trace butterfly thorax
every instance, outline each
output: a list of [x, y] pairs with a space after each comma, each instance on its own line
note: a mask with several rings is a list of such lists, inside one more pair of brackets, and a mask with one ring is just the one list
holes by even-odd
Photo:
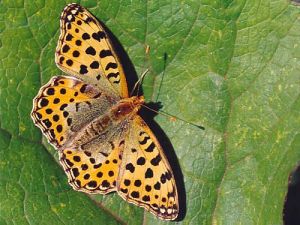
[[124, 120], [125, 118], [129, 118], [135, 115], [140, 108], [141, 106], [144, 102], [144, 97], [142, 96], [133, 96], [133, 97], [121, 99], [111, 110], [111, 115], [112, 119], [116, 122]]

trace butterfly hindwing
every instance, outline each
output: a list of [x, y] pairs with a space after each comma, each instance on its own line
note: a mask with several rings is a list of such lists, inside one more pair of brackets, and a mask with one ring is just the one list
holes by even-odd
[[159, 217], [164, 219], [171, 220], [176, 218], [178, 214], [178, 196], [175, 181], [172, 170], [164, 153], [160, 145], [152, 132], [140, 116], [136, 115], [129, 129], [128, 137], [125, 140], [125, 145], [117, 184], [118, 188], [118, 193], [126, 200], [135, 204], [143, 207]]
[[116, 94], [125, 98], [128, 97], [128, 92], [126, 80], [122, 66], [114, 50], [107, 33], [102, 25], [98, 22], [96, 18], [84, 8], [77, 4], [73, 3], [66, 6], [61, 16], [61, 33], [59, 39], [55, 57], [58, 67], [67, 73], [78, 77], [98, 86], [100, 86], [112, 94]]
[[[124, 146], [124, 138], [127, 130], [125, 128], [127, 123], [124, 120], [122, 127], [117, 124], [113, 124], [111, 120], [107, 123], [107, 117], [106, 116], [95, 119], [101, 121], [103, 126], [107, 125], [102, 131], [94, 129], [97, 127], [90, 124], [84, 128], [85, 130], [82, 136], [75, 137], [72, 142], [70, 142], [68, 146], [60, 151], [60, 161], [68, 177], [69, 184], [76, 190], [93, 194], [98, 193], [105, 194], [116, 190], [117, 178], [118, 178]], [[88, 140], [84, 138], [94, 132], [97, 134]]]
[[121, 161], [120, 156], [123, 146], [116, 137], [104, 136], [103, 139], [113, 139], [107, 141], [99, 140], [99, 142], [91, 148], [85, 150], [77, 149], [67, 148], [60, 152], [60, 161], [63, 166], [68, 177], [68, 180], [71, 186], [76, 190], [88, 193], [100, 193], [105, 194], [116, 190], [116, 182]]

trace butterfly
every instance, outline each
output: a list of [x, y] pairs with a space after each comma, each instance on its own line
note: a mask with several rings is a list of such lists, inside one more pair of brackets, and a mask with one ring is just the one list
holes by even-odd
[[150, 129], [138, 113], [145, 100], [143, 96], [129, 96], [125, 74], [117, 54], [105, 29], [97, 19], [83, 7], [74, 3], [66, 6], [63, 11], [60, 20], [60, 35], [55, 55], [55, 61], [58, 67], [68, 75], [54, 76], [41, 88], [33, 101], [31, 116], [36, 126], [39, 127], [50, 143], [57, 149], [60, 162], [68, 178], [69, 184], [76, 190], [91, 194], [117, 192], [124, 200], [144, 208], [161, 219], [168, 220], [174, 220], [178, 215], [179, 207], [177, 190], [173, 172], [161, 146]]

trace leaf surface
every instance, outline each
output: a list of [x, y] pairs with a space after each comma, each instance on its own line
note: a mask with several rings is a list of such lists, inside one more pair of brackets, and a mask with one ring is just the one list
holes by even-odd
[[[179, 224], [282, 224], [282, 214], [289, 174], [299, 161], [300, 134], [300, 75], [300, 8], [284, 0], [274, 1], [243, 0], [209, 1], [116, 1], [103, 0], [98, 2], [87, 0], [80, 2], [108, 27], [126, 51], [139, 76], [149, 67], [150, 71], [142, 85], [147, 101], [161, 101], [164, 111], [191, 122], [206, 127], [203, 131], [179, 120], [173, 121], [162, 115], [154, 117], [165, 135], [157, 134], [165, 146], [169, 146], [165, 151], [171, 160], [180, 185], [181, 201], [183, 210]], [[1, 189], [0, 224], [99, 224], [104, 221], [108, 224], [165, 224], [149, 213], [124, 201], [115, 194], [91, 196], [73, 191], [67, 183], [66, 176], [57, 161], [57, 153], [45, 140], [30, 118], [32, 100], [40, 88], [54, 75], [64, 74], [55, 66], [54, 53], [59, 34], [59, 18], [62, 10], [67, 3], [62, 1], [0, 1], [0, 185]], [[149, 55], [145, 51], [146, 46], [150, 46]]]

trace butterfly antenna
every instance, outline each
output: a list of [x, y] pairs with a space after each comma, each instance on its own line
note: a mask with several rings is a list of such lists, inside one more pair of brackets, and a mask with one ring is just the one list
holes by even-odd
[[166, 66], [167, 58], [167, 53], [164, 53], [164, 65], [163, 70], [162, 77], [158, 90], [158, 92], [155, 102], [157, 102], [159, 97], [162, 86], [163, 81], [164, 79]]
[[183, 119], [170, 114], [166, 112], [159, 110], [161, 111], [157, 111], [147, 106], [142, 104], [142, 106], [148, 109], [149, 110], [159, 114], [163, 115], [167, 117], [169, 117], [173, 120], [177, 120], [176, 119], [184, 122], [188, 124], [203, 130], [205, 130], [205, 128], [203, 126], [199, 125], [196, 124]]
[[146, 69], [135, 84], [130, 94], [131, 97], [136, 88], [138, 88], [137, 90], [137, 94], [139, 94], [139, 91], [142, 83], [145, 76], [149, 71], [149, 69]]

